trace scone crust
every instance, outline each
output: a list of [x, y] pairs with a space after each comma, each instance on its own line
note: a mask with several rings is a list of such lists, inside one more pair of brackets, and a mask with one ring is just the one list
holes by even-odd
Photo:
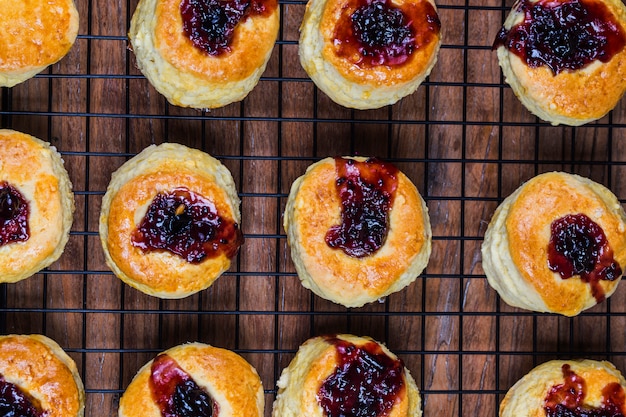
[[[264, 396], [263, 387], [259, 376], [256, 371], [245, 359], [231, 351], [200, 343], [191, 343], [177, 346], [163, 352], [175, 360], [180, 367], [195, 381], [198, 386], [205, 390], [219, 405], [219, 417], [262, 417], [264, 412]], [[150, 361], [140, 369], [129, 385], [121, 398], [118, 413], [120, 417], [161, 417], [161, 413], [152, 395], [149, 384], [152, 362]]]
[[76, 366], [74, 362], [54, 340], [42, 335], [7, 335], [0, 337], [0, 373], [7, 381], [17, 386], [38, 401], [48, 417], [82, 417], [84, 413], [84, 388]]
[[27, 134], [0, 128], [0, 181], [6, 181], [20, 192], [27, 202], [30, 210], [29, 218], [30, 238], [23, 242], [16, 242], [0, 246], [0, 282], [16, 282], [29, 277], [56, 261], [61, 255], [69, 238], [69, 233], [73, 222], [74, 200], [71, 184], [60, 154], [48, 143]]
[[584, 379], [586, 383], [586, 393], [584, 401], [585, 405], [596, 407], [601, 405], [603, 396], [601, 391], [607, 384], [618, 383], [626, 390], [626, 381], [614, 365], [607, 361], [598, 361], [585, 359], [568, 361], [560, 360], [554, 360], [539, 365], [518, 381], [507, 393], [500, 406], [499, 417], [544, 417], [546, 414], [543, 407], [545, 398], [553, 386], [563, 384], [564, 380], [562, 366], [567, 363], [573, 372]]
[[0, 10], [2, 10], [2, 19], [0, 19], [0, 86], [11, 87], [32, 77], [50, 65], [58, 61], [68, 53], [74, 43], [78, 32], [79, 16], [73, 0], [40, 0], [22, 1], [0, 0]]
[[131, 243], [131, 234], [140, 223], [153, 199], [160, 192], [167, 192], [179, 187], [185, 187], [213, 202], [219, 215], [240, 224], [239, 200], [233, 179], [228, 169], [217, 160], [204, 152], [177, 144], [165, 143], [159, 146], [151, 145], [119, 168], [113, 175], [103, 200], [100, 221], [100, 239], [105, 252], [105, 260], [114, 273], [126, 283], [147, 294], [163, 298], [182, 298], [209, 287], [231, 265], [231, 259], [224, 253], [196, 264], [190, 263], [178, 256], [165, 251], [144, 252]]
[[157, 90], [167, 98], [170, 103], [183, 107], [204, 108], [217, 108], [242, 99], [255, 87], [264, 71], [271, 54], [278, 34], [280, 15], [279, 6], [275, 6], [272, 13], [268, 15], [250, 16], [237, 26], [231, 47], [232, 51], [214, 57], [196, 48], [183, 32], [183, 23], [179, 7], [182, 0], [141, 0], [132, 18], [129, 36], [139, 68]]
[[[436, 62], [441, 42], [441, 31], [435, 34], [432, 41], [416, 49], [407, 62], [401, 65], [393, 66], [381, 65], [373, 67], [361, 67], [336, 54], [334, 44], [334, 33], [340, 17], [347, 7], [351, 7], [348, 0], [309, 0], [300, 30], [299, 53], [301, 65], [318, 87], [334, 101], [342, 106], [359, 109], [372, 109], [395, 103], [402, 98], [413, 93], [430, 73]], [[392, 0], [392, 4], [399, 7], [406, 4], [428, 1], [437, 10], [433, 0]]]
[[[574, 126], [582, 125], [601, 118], [616, 106], [626, 91], [626, 47], [619, 52], [606, 64], [598, 60], [577, 71], [564, 71], [555, 76], [547, 66], [531, 68], [523, 60], [503, 46], [498, 46], [497, 51], [498, 59], [507, 83], [511, 86], [514, 93], [531, 113], [554, 125], [562, 124]], [[621, 0], [597, 0], [605, 4], [615, 17], [622, 30], [626, 32], [626, 8]], [[508, 30], [525, 16], [515, 4], [503, 26]]]
[[[573, 316], [597, 303], [590, 286], [577, 276], [565, 279], [549, 269], [547, 250], [550, 239], [552, 222], [569, 214], [581, 213], [586, 215], [603, 229], [614, 257], [623, 270], [626, 265], [626, 216], [618, 200], [606, 187], [580, 176], [561, 172], [549, 172], [533, 178], [505, 199], [494, 215], [485, 236], [483, 247], [483, 265], [489, 282], [508, 304], [541, 312], [550, 312]], [[608, 298], [617, 287], [621, 277], [613, 281], [600, 280], [599, 284]]]
[[[323, 383], [335, 370], [339, 364], [336, 352], [336, 348], [326, 337], [320, 336], [309, 339], [301, 345], [296, 355], [287, 368], [283, 370], [277, 383], [278, 393], [273, 406], [272, 417], [298, 417], [302, 416], [317, 417], [324, 417], [324, 412], [316, 397]], [[406, 389], [401, 392], [400, 397], [387, 417], [422, 417], [420, 392], [409, 371], [406, 367], [404, 373], [404, 380]], [[375, 341], [368, 337], [363, 337], [346, 334], [332, 336], [349, 342], [358, 347]], [[382, 344], [377, 342], [386, 354], [394, 360], [398, 357]]]

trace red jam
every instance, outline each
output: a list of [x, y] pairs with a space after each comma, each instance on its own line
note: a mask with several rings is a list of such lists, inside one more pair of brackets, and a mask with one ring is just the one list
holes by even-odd
[[218, 417], [218, 405], [208, 394], [195, 383], [191, 377], [178, 365], [176, 361], [166, 354], [161, 354], [155, 358], [152, 364], [149, 383], [152, 394], [161, 412], [161, 417]]
[[27, 241], [29, 238], [29, 228], [28, 224], [29, 208], [28, 204], [20, 192], [16, 188], [3, 181], [0, 185], [0, 245], [5, 245], [10, 243]]
[[317, 401], [323, 409], [325, 417], [368, 417], [372, 416], [383, 417], [389, 414], [397, 399], [405, 388], [403, 376], [404, 366], [401, 360], [390, 358], [377, 343], [371, 342], [358, 347], [346, 341], [331, 337], [330, 342], [335, 344], [339, 363], [336, 371], [324, 381], [317, 395]]
[[554, 221], [551, 226], [551, 236], [548, 249], [548, 267], [554, 272], [558, 272], [564, 280], [578, 275], [585, 282], [590, 283], [593, 295], [599, 303], [604, 300], [604, 293], [599, 284], [600, 280], [614, 281], [622, 275], [622, 270], [613, 257], [613, 252], [601, 227], [584, 214], [566, 215]]
[[336, 187], [341, 200], [341, 224], [331, 227], [328, 231], [325, 238], [327, 244], [332, 248], [340, 248], [349, 256], [359, 258], [367, 256], [378, 250], [384, 243], [388, 233], [388, 215], [393, 203], [397, 182], [397, 168], [391, 164], [372, 158], [363, 162], [337, 157], [335, 161], [337, 176]]
[[0, 416], [13, 417], [45, 417], [48, 413], [40, 410], [35, 400], [22, 391], [20, 388], [13, 384], [6, 381], [2, 375], [0, 375]]
[[223, 253], [230, 258], [235, 256], [243, 240], [242, 234], [236, 222], [220, 217], [213, 203], [201, 196], [185, 188], [177, 188], [169, 192], [157, 194], [148, 208], [147, 212], [137, 229], [132, 233], [131, 240], [133, 245], [145, 251], [155, 251], [164, 250], [179, 256], [191, 263], [198, 263], [208, 258], [214, 258]]
[[[338, 56], [345, 58], [362, 67], [373, 67], [381, 65], [393, 66], [405, 63], [416, 50], [423, 47], [433, 41], [439, 33], [441, 25], [436, 10], [429, 1], [408, 2], [399, 7], [392, 4], [391, 0], [349, 0], [349, 4], [345, 8], [334, 33], [334, 43]], [[355, 11], [350, 15], [351, 10]]]
[[190, 39], [194, 46], [210, 55], [216, 56], [230, 52], [236, 26], [251, 16], [258, 15], [268, 16], [277, 8], [277, 0], [181, 0], [180, 9], [183, 22], [183, 30], [186, 36]]
[[502, 28], [498, 34], [494, 43], [494, 49], [500, 46], [504, 46], [527, 63], [529, 67], [536, 68], [544, 65], [549, 67], [555, 75], [565, 70], [579, 70], [597, 59], [606, 63], [617, 53], [623, 49], [626, 43], [626, 34], [608, 8], [601, 1], [591, 0], [541, 0], [534, 2], [527, 0], [520, 0], [517, 7], [524, 12], [524, 19], [509, 30]]
[[605, 386], [602, 391], [602, 403], [598, 408], [584, 405], [584, 401], [586, 394], [586, 384], [584, 379], [573, 372], [568, 364], [564, 364], [562, 368], [564, 379], [564, 383], [552, 387], [544, 401], [544, 408], [547, 417], [624, 417], [623, 411], [626, 397], [623, 388], [617, 383], [611, 383]]

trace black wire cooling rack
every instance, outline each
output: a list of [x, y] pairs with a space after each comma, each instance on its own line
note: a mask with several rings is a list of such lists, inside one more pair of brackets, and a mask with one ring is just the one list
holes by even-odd
[[[167, 104], [138, 71], [126, 35], [136, 1], [78, 0], [81, 22], [78, 40], [66, 58], [37, 77], [15, 87], [1, 89], [0, 127], [20, 130], [51, 142], [62, 153], [73, 184], [77, 209], [69, 244], [60, 260], [42, 273], [16, 284], [0, 284], [0, 333], [44, 333], [59, 342], [77, 362], [87, 393], [86, 416], [115, 416], [119, 397], [138, 369], [159, 352], [182, 342], [199, 341], [238, 351], [259, 370], [266, 393], [266, 416], [270, 415], [277, 379], [301, 343], [311, 336], [346, 332], [370, 336], [385, 343], [402, 358], [420, 386], [425, 416], [496, 416], [501, 399], [509, 387], [534, 366], [548, 359], [583, 357], [611, 360], [620, 370], [626, 370], [626, 291], [622, 286], [608, 301], [572, 319], [511, 309], [488, 287], [481, 267], [480, 244], [495, 207], [523, 181], [541, 172], [558, 169], [586, 176], [611, 188], [623, 202], [626, 197], [626, 113], [623, 99], [613, 112], [599, 122], [578, 128], [549, 126], [533, 117], [523, 108], [503, 81], [491, 44], [512, 4], [494, 0], [438, 1], [444, 36], [437, 66], [418, 91], [395, 105], [373, 111], [355, 111], [336, 106], [309, 81], [297, 60], [298, 30], [306, 2], [281, 0], [282, 23], [279, 38], [267, 70], [256, 89], [242, 102], [212, 111], [182, 109]], [[428, 204], [433, 231], [433, 253], [426, 271], [408, 288], [363, 308], [346, 309], [317, 298], [301, 286], [292, 266], [281, 219], [290, 184], [315, 160], [341, 154], [371, 155], [391, 160], [412, 179]], [[233, 173], [242, 201], [242, 223], [246, 241], [234, 266], [209, 289], [180, 301], [155, 300], [124, 285], [105, 266], [97, 232], [100, 203], [112, 171], [147, 145], [171, 141], [202, 149], [220, 159]]]

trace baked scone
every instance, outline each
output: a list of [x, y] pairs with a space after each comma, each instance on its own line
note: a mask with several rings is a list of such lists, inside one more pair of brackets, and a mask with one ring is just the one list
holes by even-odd
[[398, 291], [413, 282], [426, 266], [431, 252], [431, 231], [427, 207], [413, 183], [393, 165], [373, 158], [355, 157], [329, 157], [310, 166], [305, 174], [293, 182], [286, 206], [283, 220], [293, 261], [302, 284], [321, 297], [347, 307], [359, 307]]
[[74, 362], [54, 340], [42, 335], [8, 335], [0, 337], [0, 400], [2, 415], [7, 416], [75, 417], [82, 417], [84, 413], [84, 405], [85, 397], [84, 388], [76, 366]]
[[204, 108], [217, 108], [242, 99], [255, 87], [264, 71], [273, 49], [279, 30], [279, 9], [277, 0], [244, 0], [239, 2], [215, 0], [140, 0], [131, 21], [129, 37], [139, 68], [154, 87], [172, 104], [183, 107]]
[[32, 77], [58, 61], [66, 55], [73, 45], [77, 36], [79, 24], [79, 15], [73, 0], [36, 0], [22, 1], [0, 0], [0, 86], [11, 87]]
[[505, 79], [515, 94], [530, 112], [554, 125], [563, 124], [577, 126], [601, 118], [616, 106], [626, 90], [626, 8], [621, 0], [517, 0], [496, 39], [494, 45]]
[[71, 183], [60, 154], [48, 143], [27, 134], [7, 129], [0, 129], [0, 282], [15, 282], [29, 277], [56, 261], [61, 255], [69, 238], [69, 233], [73, 222], [74, 202]]
[[500, 405], [499, 417], [535, 417], [544, 416], [548, 417], [567, 416], [623, 416], [626, 412], [625, 395], [626, 381], [620, 372], [609, 361], [598, 361], [586, 359], [569, 361], [559, 360], [553, 360], [542, 364], [533, 369], [513, 386], [507, 393]]
[[190, 343], [173, 347], [160, 354], [141, 368], [128, 386], [119, 403], [119, 417], [146, 417], [179, 416], [208, 417], [212, 416], [227, 417], [264, 417], [264, 393], [261, 381], [255, 369], [240, 356], [231, 351], [200, 343]]
[[409, 371], [400, 359], [383, 345], [367, 337], [344, 334], [340, 335], [316, 337], [308, 340], [302, 345], [288, 367], [284, 369], [277, 383], [278, 391], [273, 407], [272, 417], [334, 417], [343, 416], [418, 417], [422, 415], [420, 394], [417, 386]]
[[301, 65], [318, 87], [335, 102], [343, 106], [358, 109], [375, 109], [391, 104], [414, 92], [429, 74], [436, 61], [441, 42], [441, 27], [434, 0], [309, 0], [300, 30], [299, 53]]
[[121, 166], [113, 175], [102, 201], [99, 230], [107, 264], [118, 277], [129, 285], [147, 294], [162, 298], [182, 298], [207, 288], [229, 267], [243, 240], [240, 228], [239, 199], [231, 173], [218, 160], [199, 150], [172, 143], [165, 143], [159, 146], [151, 145]]
[[614, 292], [620, 280], [626, 261], [626, 216], [617, 198], [604, 186], [577, 175], [560, 172], [549, 172], [532, 178], [507, 197], [497, 209], [487, 229], [482, 247], [482, 263], [489, 283], [509, 305], [539, 312], [549, 312], [572, 316], [599, 303]]

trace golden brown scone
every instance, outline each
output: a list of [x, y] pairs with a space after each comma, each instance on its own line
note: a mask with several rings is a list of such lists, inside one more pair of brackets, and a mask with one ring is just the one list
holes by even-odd
[[[626, 380], [611, 362], [584, 359], [567, 361], [555, 360], [544, 363], [533, 369], [516, 383], [507, 393], [500, 406], [499, 417], [535, 417], [577, 415], [624, 415], [626, 408], [624, 401], [624, 390], [626, 386]], [[582, 414], [581, 410], [586, 410], [587, 414]], [[591, 413], [596, 410], [596, 414]]]
[[78, 32], [79, 16], [73, 0], [38, 0], [22, 1], [0, 0], [0, 86], [11, 87], [34, 76], [50, 65], [56, 63], [68, 53], [74, 43]]
[[[402, 98], [413, 93], [429, 74], [435, 64], [441, 41], [440, 24], [434, 0], [309, 0], [300, 30], [299, 53], [301, 65], [318, 87], [334, 101], [342, 106], [359, 109], [372, 109], [395, 103]], [[377, 23], [371, 26], [366, 25], [368, 21]]]
[[[422, 417], [421, 400], [418, 388], [412, 376], [399, 358], [383, 345], [367, 337], [342, 334], [343, 335], [315, 337], [302, 344], [293, 360], [283, 371], [277, 383], [278, 393], [273, 406], [272, 417], [321, 417], [341, 415], [341, 406], [350, 407], [354, 400], [365, 409], [356, 410], [351, 407], [342, 415], [356, 415], [356, 411], [369, 411], [360, 415], [376, 415], [390, 417]], [[364, 382], [354, 375], [358, 372], [362, 372], [362, 378], [371, 377], [372, 383]], [[388, 391], [380, 396], [381, 388], [385, 384]], [[361, 399], [349, 393], [362, 392]], [[377, 363], [375, 371], [370, 368], [373, 363]], [[350, 351], [350, 357], [344, 353]], [[337, 387], [343, 384], [343, 390]]]
[[60, 154], [48, 143], [29, 135], [12, 130], [2, 129], [0, 133], [0, 282], [15, 282], [29, 277], [56, 261], [61, 255], [69, 238], [69, 233], [73, 222], [74, 202], [71, 183]]
[[[0, 337], [0, 385], [7, 383], [12, 384], [10, 391], [20, 392], [20, 397], [25, 397], [38, 412], [47, 417], [82, 417], [84, 413], [84, 388], [76, 366], [74, 362], [54, 340], [42, 335], [7, 335]], [[18, 413], [14, 415], [24, 415]]]
[[[390, 211], [386, 218], [388, 232], [379, 249], [364, 256], [353, 256], [340, 247], [331, 247], [326, 240], [330, 229], [342, 225], [342, 202], [336, 184], [339, 177], [337, 163], [343, 164], [347, 161], [365, 162], [369, 158], [357, 157], [326, 158], [310, 166], [305, 173], [292, 184], [284, 215], [284, 224], [293, 261], [302, 284], [321, 297], [348, 307], [358, 307], [398, 291], [413, 282], [426, 266], [431, 252], [431, 231], [427, 207], [413, 183], [400, 171], [396, 171], [397, 185]], [[390, 169], [395, 169], [392, 164], [384, 163]], [[373, 166], [369, 172], [375, 172]]]
[[[246, 361], [234, 352], [200, 343], [190, 343], [174, 347], [160, 354], [141, 368], [131, 382], [120, 400], [119, 417], [159, 417], [163, 416], [160, 404], [169, 401], [175, 389], [183, 393], [193, 389], [194, 399], [203, 398], [203, 410], [210, 409], [217, 411], [210, 414], [199, 413], [197, 409], [191, 406], [195, 413], [185, 415], [211, 415], [223, 417], [262, 417], [264, 413], [264, 395], [262, 383], [255, 369]], [[172, 376], [171, 387], [166, 387], [160, 382]], [[186, 397], [178, 395], [178, 402], [185, 403]], [[174, 410], [167, 415], [183, 415]], [[202, 395], [198, 394], [201, 389]]]
[[[155, 88], [176, 106], [199, 108], [217, 108], [242, 99], [255, 87], [264, 71], [273, 49], [279, 29], [279, 9], [277, 0], [257, 0], [238, 4], [247, 5], [245, 15], [235, 27], [231, 38], [218, 32], [228, 31], [223, 24], [205, 23], [192, 31], [206, 35], [212, 42], [195, 42], [186, 34], [192, 30], [184, 31], [184, 21], [193, 21], [183, 18], [182, 9], [189, 17], [192, 10], [202, 11], [207, 20], [211, 17], [221, 22], [233, 18], [234, 6], [225, 11], [225, 5], [231, 2], [186, 0], [141, 0], [131, 20], [129, 37], [139, 68]], [[228, 42], [216, 42], [226, 38]]]
[[[568, 316], [573, 316], [603, 300], [614, 292], [621, 278], [622, 271], [626, 263], [626, 216], [618, 200], [607, 188], [586, 178], [561, 172], [549, 172], [532, 178], [504, 200], [495, 213], [487, 229], [482, 247], [483, 267], [489, 282], [507, 304], [535, 311], [557, 313]], [[551, 249], [562, 247], [559, 253], [570, 255], [553, 257]], [[600, 234], [605, 236], [604, 243], [600, 242]]]
[[[228, 169], [217, 160], [202, 151], [171, 143], [165, 143], [158, 146], [151, 145], [119, 168], [113, 175], [103, 200], [100, 218], [100, 236], [107, 264], [118, 277], [129, 285], [147, 294], [162, 298], [183, 298], [208, 287], [229, 267], [242, 242], [240, 223], [239, 200], [233, 179]], [[158, 242], [179, 242], [169, 250], [154, 243], [149, 247], [143, 245], [150, 229], [141, 229], [150, 212], [158, 216], [160, 209], [164, 213], [163, 224], [153, 238]], [[193, 217], [205, 209], [207, 217]], [[163, 204], [176, 204], [168, 208], [158, 205], [159, 200]]]
[[[626, 90], [626, 20], [626, 8], [621, 0], [561, 0], [554, 2], [547, 0], [518, 0], [505, 21], [504, 26], [494, 44], [497, 49], [497, 56], [507, 82], [515, 94], [530, 112], [554, 125], [562, 124], [578, 126], [601, 118], [616, 106]], [[568, 21], [581, 22], [572, 28], [559, 30], [560, 25], [552, 21], [546, 24], [551, 30], [550, 34], [542, 28], [535, 30], [543, 34], [548, 43], [531, 43], [530, 37], [524, 42], [518, 39], [525, 35], [515, 35], [517, 25], [526, 18], [533, 22], [539, 22], [539, 18], [524, 16], [536, 7], [549, 4], [548, 10], [567, 3], [585, 8], [600, 17], [597, 22], [589, 23], [580, 13], [572, 14]], [[542, 46], [528, 47], [528, 54], [538, 54], [537, 50], [542, 50], [541, 56], [530, 64], [513, 50], [523, 44]], [[581, 45], [607, 42], [607, 49], [616, 52], [600, 53], [600, 49], [591, 48], [594, 52], [585, 53]], [[599, 54], [590, 64], [583, 66], [578, 56], [586, 54], [593, 58], [595, 53]], [[588, 35], [601, 27], [612, 35], [603, 32], [598, 36]], [[547, 52], [555, 50], [557, 44], [565, 52], [553, 55]], [[602, 10], [606, 12], [614, 22], [602, 27], [607, 18]], [[585, 38], [578, 39], [572, 34], [584, 34]]]

